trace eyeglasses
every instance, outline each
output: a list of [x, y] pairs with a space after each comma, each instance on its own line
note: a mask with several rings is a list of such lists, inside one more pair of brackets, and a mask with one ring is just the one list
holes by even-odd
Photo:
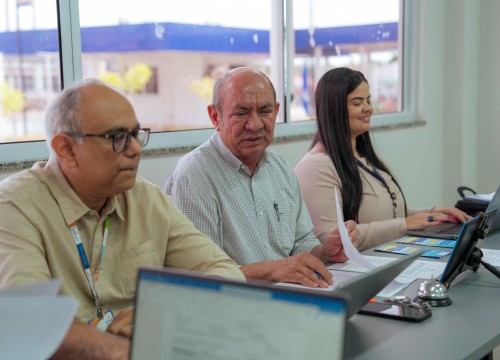
[[113, 151], [117, 153], [121, 153], [126, 151], [130, 145], [132, 136], [137, 140], [141, 147], [145, 147], [148, 142], [151, 129], [149, 128], [139, 128], [141, 129], [136, 129], [129, 132], [124, 130], [115, 132], [108, 134], [89, 134], [69, 133], [66, 134], [73, 137], [97, 137], [111, 139], [113, 147]]

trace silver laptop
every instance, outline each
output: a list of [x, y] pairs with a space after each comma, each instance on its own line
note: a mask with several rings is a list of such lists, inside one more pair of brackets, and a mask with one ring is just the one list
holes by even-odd
[[500, 229], [500, 186], [499, 186], [492, 199], [485, 213], [488, 213], [489, 211], [496, 210], [495, 214], [487, 219], [485, 233], [487, 234], [491, 234], [495, 232]]
[[[456, 223], [443, 223], [438, 225], [420, 230], [415, 230], [407, 231], [408, 235], [424, 237], [428, 237], [446, 239], [456, 240], [459, 234], [462, 229], [463, 223], [454, 224]], [[497, 211], [494, 216], [493, 215], [489, 221], [489, 228], [485, 230], [488, 233], [492, 233], [500, 228], [500, 211]], [[485, 212], [487, 212], [493, 209], [496, 209], [500, 210], [500, 185], [496, 191]]]
[[335, 288], [334, 292], [340, 292], [348, 295], [350, 299], [348, 303], [347, 317], [349, 318], [355, 314], [402, 272], [425, 251], [421, 249], [419, 249], [408, 255], [400, 255], [401, 257], [382, 266], [376, 268], [367, 273], [357, 276], [340, 284]]
[[307, 289], [278, 287], [263, 283], [230, 281], [167, 268], [161, 269], [141, 268], [138, 273], [131, 355], [131, 359], [213, 360], [224, 359], [271, 359], [275, 360], [304, 359], [344, 359], [347, 306], [346, 296], [332, 292], [320, 292]]

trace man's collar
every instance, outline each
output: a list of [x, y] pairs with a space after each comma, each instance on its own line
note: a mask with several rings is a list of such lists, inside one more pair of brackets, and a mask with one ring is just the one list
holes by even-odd
[[[210, 141], [215, 147], [224, 159], [226, 159], [230, 165], [237, 169], [242, 169], [245, 173], [249, 174], [250, 172], [247, 166], [243, 163], [242, 163], [240, 159], [234, 155], [231, 151], [224, 143], [218, 132], [215, 132], [213, 136], [211, 137]], [[256, 170], [257, 171], [259, 167], [263, 164], [268, 162], [267, 150], [265, 150], [258, 162]]]
[[[92, 210], [87, 207], [83, 202], [68, 182], [62, 171], [58, 162], [57, 158], [51, 155], [44, 169], [49, 172], [47, 186], [58, 203], [64, 218], [68, 226], [78, 220]], [[124, 219], [122, 207], [116, 196], [114, 196], [108, 200], [102, 215], [106, 215], [116, 211], [117, 215], [123, 220]]]

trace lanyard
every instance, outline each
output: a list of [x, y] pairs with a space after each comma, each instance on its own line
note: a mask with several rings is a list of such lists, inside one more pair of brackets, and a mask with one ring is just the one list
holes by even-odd
[[101, 252], [98, 263], [95, 270], [95, 282], [97, 282], [99, 278], [99, 274], [101, 269], [102, 269], [102, 264], [104, 260], [104, 255], [106, 247], [107, 240], [109, 235], [110, 220], [110, 216], [109, 214], [106, 218], [102, 245], [101, 248]]
[[396, 218], [397, 216], [397, 210], [396, 193], [394, 189], [388, 185], [386, 181], [375, 167], [369, 168], [359, 160], [357, 158], [356, 161], [359, 167], [360, 167], [371, 175], [379, 181], [385, 187], [389, 194], [391, 198], [393, 207], [393, 217]]
[[75, 222], [70, 225], [70, 229], [78, 251], [84, 271], [92, 293], [96, 307], [97, 315], [99, 319], [103, 319], [103, 313], [102, 308], [99, 304], [97, 291], [95, 285], [98, 280], [99, 271], [102, 265], [107, 239], [109, 235], [110, 214], [106, 218], [103, 240], [99, 262], [96, 268], [95, 283], [92, 276], [87, 256], [84, 249], [76, 222]]

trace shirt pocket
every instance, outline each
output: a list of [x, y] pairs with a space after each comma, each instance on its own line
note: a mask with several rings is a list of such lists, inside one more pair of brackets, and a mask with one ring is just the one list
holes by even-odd
[[296, 209], [291, 208], [290, 204], [281, 203], [284, 204], [280, 206], [278, 210], [274, 209], [275, 211], [273, 215], [278, 219], [274, 224], [275, 232], [275, 242], [282, 252], [281, 256], [288, 256], [292, 251], [294, 247], [295, 241], [296, 217]]
[[158, 248], [153, 241], [145, 241], [136, 247], [127, 249], [115, 256], [116, 267], [118, 270], [118, 277], [124, 291], [128, 295], [134, 295], [135, 293], [137, 275], [139, 267], [143, 266], [162, 267], [164, 266], [164, 262], [165, 254], [162, 255]]

